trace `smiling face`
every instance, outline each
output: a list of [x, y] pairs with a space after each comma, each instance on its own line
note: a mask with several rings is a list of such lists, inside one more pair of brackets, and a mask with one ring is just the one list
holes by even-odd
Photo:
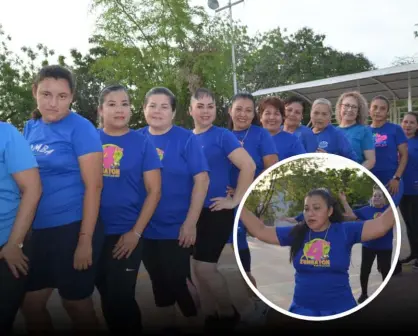
[[171, 106], [170, 97], [164, 94], [155, 94], [148, 97], [146, 104], [144, 107], [144, 113], [146, 121], [150, 127], [159, 130], [165, 130], [171, 127], [173, 123], [174, 113]]
[[372, 197], [371, 202], [373, 206], [378, 208], [383, 206], [386, 205], [386, 199], [383, 192], [380, 190], [374, 190]]
[[331, 120], [331, 112], [328, 105], [319, 103], [313, 106], [311, 112], [311, 119], [313, 126], [317, 131], [321, 131], [322, 130], [329, 125], [329, 124]]
[[229, 112], [234, 126], [234, 130], [245, 130], [249, 128], [255, 116], [254, 108], [254, 104], [251, 99], [243, 98], [239, 98], [234, 101]]
[[261, 121], [263, 127], [268, 130], [271, 134], [275, 134], [279, 132], [283, 121], [282, 115], [281, 115], [280, 111], [273, 106], [268, 104], [262, 113], [260, 121]]
[[212, 98], [208, 95], [204, 95], [198, 99], [193, 99], [191, 103], [190, 110], [190, 114], [192, 117], [196, 126], [202, 129], [206, 129], [212, 125], [216, 118], [216, 105]]
[[415, 136], [416, 132], [417, 132], [418, 126], [417, 118], [413, 115], [405, 115], [402, 121], [402, 123], [401, 125], [404, 132], [406, 136], [410, 138]]
[[358, 102], [356, 98], [352, 96], [347, 96], [342, 100], [341, 104], [340, 115], [340, 119], [345, 122], [350, 124], [356, 122], [356, 121], [358, 114], [358, 110], [359, 106]]
[[68, 81], [65, 79], [45, 78], [38, 83], [37, 85], [33, 86], [32, 92], [37, 104], [37, 107], [44, 121], [49, 123], [52, 122], [56, 122], [67, 116], [70, 112], [70, 108], [73, 98], [73, 94], [71, 91]]
[[297, 102], [292, 103], [285, 106], [285, 124], [289, 127], [298, 127], [300, 124], [303, 118], [303, 105]]
[[314, 231], [322, 231], [328, 227], [329, 223], [329, 218], [333, 212], [333, 208], [328, 208], [327, 204], [324, 198], [318, 195], [313, 195], [305, 197], [304, 208], [304, 218], [309, 228]]
[[129, 122], [131, 115], [131, 110], [130, 105], [129, 98], [127, 94], [124, 90], [120, 90], [107, 93], [105, 97], [102, 105], [99, 109], [99, 113], [103, 119], [104, 128], [119, 129], [126, 128]]

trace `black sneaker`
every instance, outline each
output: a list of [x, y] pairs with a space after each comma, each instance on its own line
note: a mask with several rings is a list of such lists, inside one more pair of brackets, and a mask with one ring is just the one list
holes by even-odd
[[400, 260], [398, 261], [402, 264], [409, 264], [413, 262], [415, 262], [416, 259], [418, 259], [414, 256], [411, 255], [406, 258]]
[[366, 294], [361, 294], [361, 295], [358, 300], [359, 305], [360, 304], [364, 302], [364, 301], [368, 299], [368, 295]]
[[219, 331], [219, 329], [226, 330], [232, 330], [237, 326], [240, 321], [241, 317], [239, 313], [235, 307], [233, 305], [234, 314], [231, 316], [219, 316], [217, 321], [216, 323], [216, 327]]

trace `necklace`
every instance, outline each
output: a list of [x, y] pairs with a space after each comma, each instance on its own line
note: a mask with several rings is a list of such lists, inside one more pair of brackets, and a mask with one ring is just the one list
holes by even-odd
[[239, 140], [240, 143], [243, 148], [244, 146], [244, 141], [246, 138], [252, 125], [250, 125], [245, 134], [242, 140]]
[[[330, 223], [326, 231], [325, 238], [324, 236], [323, 240], [326, 240], [329, 229], [331, 225], [331, 223]], [[311, 241], [311, 234], [312, 230], [310, 228], [309, 235], [309, 241]]]

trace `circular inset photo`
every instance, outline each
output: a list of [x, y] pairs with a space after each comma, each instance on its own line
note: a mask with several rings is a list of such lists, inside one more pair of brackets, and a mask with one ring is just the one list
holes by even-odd
[[391, 196], [383, 184], [367, 170], [357, 163], [336, 155], [319, 153], [310, 153], [296, 156], [282, 161], [271, 167], [256, 179], [247, 192], [238, 208], [234, 229], [233, 243], [239, 269], [247, 283], [257, 296], [272, 308], [289, 316], [305, 320], [324, 321], [346, 316], [360, 309], [374, 299], [386, 285], [395, 269], [400, 251], [400, 232], [399, 216]]

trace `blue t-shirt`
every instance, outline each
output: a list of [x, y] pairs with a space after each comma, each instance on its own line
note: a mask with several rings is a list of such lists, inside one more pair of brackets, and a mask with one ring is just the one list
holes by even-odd
[[300, 125], [295, 131], [293, 134], [299, 138], [303, 145], [305, 149], [306, 153], [312, 153], [316, 152], [317, 148], [317, 142], [315, 136], [313, 132], [309, 127], [302, 125]]
[[364, 151], [369, 150], [374, 150], [374, 142], [373, 135], [369, 127], [365, 125], [355, 124], [348, 127], [338, 127], [338, 129], [342, 131], [351, 144], [352, 148], [356, 154], [358, 159], [357, 162], [361, 164], [365, 161]]
[[[295, 287], [293, 300], [293, 304], [311, 310], [318, 311], [322, 311], [326, 310], [340, 312], [348, 310], [356, 306], [356, 302], [353, 296], [349, 281], [349, 274], [350, 258], [353, 245], [361, 242], [362, 231], [364, 222], [332, 223], [327, 233], [325, 232], [313, 232], [308, 231], [304, 240], [304, 247], [297, 252], [293, 260], [293, 265], [295, 269]], [[291, 246], [293, 239], [290, 233], [294, 226], [288, 226], [284, 227], [277, 227], [276, 232], [281, 246]]]
[[398, 167], [398, 146], [404, 143], [407, 143], [407, 139], [401, 127], [395, 123], [386, 122], [383, 126], [376, 128], [369, 126], [373, 134], [376, 154], [376, 163], [371, 172], [380, 178], [379, 176], [385, 176], [384, 180], [392, 178]]
[[298, 222], [299, 222], [303, 221], [304, 217], [304, 213], [302, 211], [300, 214], [293, 218]]
[[120, 136], [111, 136], [106, 134], [103, 130], [99, 130], [100, 135], [103, 146], [103, 190], [101, 199], [100, 214], [101, 219], [105, 226], [105, 230], [106, 234], [123, 234], [131, 230], [135, 225], [141, 210], [147, 194], [144, 182], [144, 173], [151, 170], [160, 169], [162, 165], [153, 143], [151, 139], [137, 132], [130, 130], [127, 134]]
[[4, 122], [0, 122], [0, 247], [4, 245], [8, 240], [17, 214], [21, 199], [20, 190], [12, 175], [23, 171], [38, 167], [36, 160], [33, 155], [27, 142], [19, 131], [13, 125]]
[[205, 200], [204, 207], [208, 208], [213, 202], [211, 199], [217, 197], [225, 197], [226, 195], [227, 186], [231, 186], [230, 172], [232, 165], [228, 157], [234, 150], [241, 147], [239, 142], [232, 132], [226, 129], [215, 126], [213, 126], [205, 132], [196, 135], [199, 143], [202, 147], [210, 169], [209, 175], [210, 181], [207, 196]]
[[317, 138], [318, 147], [324, 150], [328, 153], [338, 155], [352, 160], [357, 162], [357, 156], [350, 143], [343, 132], [334, 126], [330, 124], [326, 127], [320, 132], [315, 134], [316, 140]]
[[98, 152], [102, 152], [102, 146], [98, 132], [92, 123], [77, 113], [71, 112], [66, 117], [57, 122], [51, 123], [44, 123], [42, 119], [31, 120], [26, 123], [24, 130], [24, 134], [29, 143], [39, 165], [43, 191], [33, 224], [33, 229], [43, 229], [61, 226], [82, 220], [85, 187], [82, 178], [78, 158], [87, 154]]
[[[393, 228], [386, 233], [383, 237], [362, 243], [363, 246], [374, 250], [389, 250], [393, 248]], [[389, 204], [381, 208], [376, 208], [371, 206], [367, 206], [357, 209], [353, 211], [359, 220], [364, 221], [370, 220], [376, 218], [382, 214], [389, 206]]]
[[404, 187], [404, 195], [418, 195], [418, 137], [414, 137], [409, 139], [408, 140], [408, 162], [405, 170], [403, 175]]
[[[254, 161], [256, 165], [255, 178], [265, 169], [263, 158], [269, 155], [277, 155], [277, 150], [273, 138], [266, 129], [252, 124], [249, 129], [242, 131], [232, 131], [240, 142], [243, 141], [243, 148], [247, 151]], [[244, 225], [239, 220], [238, 235], [238, 249], [248, 249], [248, 243], [246, 237], [247, 232]], [[233, 165], [231, 171], [231, 187], [236, 188], [239, 173], [239, 169]], [[227, 243], [233, 243], [232, 233]]]
[[181, 227], [185, 220], [190, 207], [192, 192], [194, 185], [194, 176], [203, 172], [209, 172], [208, 164], [203, 151], [195, 135], [190, 131], [178, 126], [173, 126], [167, 133], [160, 135], [151, 135], [147, 126], [137, 131], [153, 139], [152, 140], [163, 166], [161, 173], [162, 177], [162, 189], [161, 198], [152, 218], [150, 222], [143, 233], [143, 238], [154, 239], [178, 239]]
[[306, 153], [306, 151], [304, 147], [299, 139], [296, 135], [289, 133], [285, 131], [281, 131], [272, 137], [273, 138], [278, 154], [279, 160], [283, 160], [290, 157]]

